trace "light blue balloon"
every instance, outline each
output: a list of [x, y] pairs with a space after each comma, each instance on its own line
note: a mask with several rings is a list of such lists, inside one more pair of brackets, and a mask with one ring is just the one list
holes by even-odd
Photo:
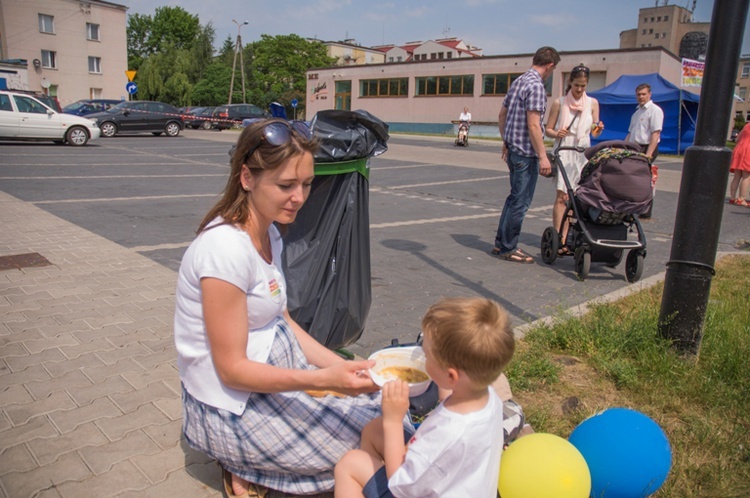
[[666, 479], [672, 464], [672, 456], [670, 444], [663, 430], [649, 417], [635, 410], [624, 408], [610, 408], [585, 420], [574, 429], [569, 440], [580, 452], [588, 464], [592, 480], [591, 498], [637, 498], [649, 496], [660, 488]]

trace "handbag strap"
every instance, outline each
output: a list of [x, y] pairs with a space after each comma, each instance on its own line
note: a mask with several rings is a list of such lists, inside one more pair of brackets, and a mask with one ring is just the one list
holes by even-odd
[[576, 111], [576, 113], [570, 123], [566, 128], [566, 131], [569, 131], [581, 113], [581, 111]]

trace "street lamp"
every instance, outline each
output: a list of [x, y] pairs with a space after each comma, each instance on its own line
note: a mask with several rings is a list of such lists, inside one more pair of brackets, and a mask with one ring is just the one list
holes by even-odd
[[243, 103], [246, 102], [244, 63], [242, 52], [242, 44], [240, 32], [242, 26], [250, 23], [247, 21], [240, 23], [234, 19], [231, 21], [238, 26], [238, 35], [237, 33], [235, 48], [230, 86], [228, 101], [228, 105], [232, 103], [233, 87], [235, 74], [238, 53], [240, 58], [242, 81]]

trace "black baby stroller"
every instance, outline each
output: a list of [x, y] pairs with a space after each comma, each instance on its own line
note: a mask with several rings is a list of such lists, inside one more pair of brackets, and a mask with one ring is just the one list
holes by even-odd
[[466, 121], [461, 121], [459, 124], [457, 137], [455, 141], [455, 146], [463, 146], [468, 147], [469, 144], [468, 141], [469, 123]]
[[[602, 262], [614, 268], [621, 262], [624, 251], [628, 250], [625, 271], [628, 282], [636, 282], [641, 278], [646, 252], [646, 238], [637, 215], [647, 212], [653, 193], [651, 182], [651, 163], [636, 144], [620, 141], [607, 141], [587, 149], [572, 147], [558, 147], [554, 157], [558, 171], [563, 177], [568, 196], [565, 214], [559, 227], [549, 227], [544, 231], [541, 242], [542, 261], [551, 265], [560, 254], [559, 249], [574, 255], [576, 276], [582, 281], [588, 276], [591, 262]], [[588, 161], [583, 169], [577, 190], [572, 186], [560, 162], [559, 153], [562, 149], [583, 152]], [[569, 224], [566, 241], [561, 241], [561, 234], [566, 220]]]

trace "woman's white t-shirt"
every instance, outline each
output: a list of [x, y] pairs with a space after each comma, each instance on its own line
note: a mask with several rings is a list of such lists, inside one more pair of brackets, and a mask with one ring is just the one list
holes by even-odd
[[281, 267], [282, 239], [275, 225], [269, 228], [273, 262], [267, 264], [259, 254], [246, 232], [231, 224], [216, 225], [222, 221], [219, 217], [208, 225], [215, 226], [200, 233], [186, 251], [179, 270], [175, 306], [174, 332], [180, 378], [187, 391], [198, 400], [211, 406], [227, 410], [239, 415], [244, 411], [250, 393], [232, 389], [224, 385], [219, 378], [213, 363], [204, 320], [202, 302], [201, 279], [209, 277], [225, 281], [237, 287], [247, 294], [248, 333], [247, 358], [260, 362], [267, 362], [275, 334], [275, 326], [282, 317], [287, 304], [285, 279]]

